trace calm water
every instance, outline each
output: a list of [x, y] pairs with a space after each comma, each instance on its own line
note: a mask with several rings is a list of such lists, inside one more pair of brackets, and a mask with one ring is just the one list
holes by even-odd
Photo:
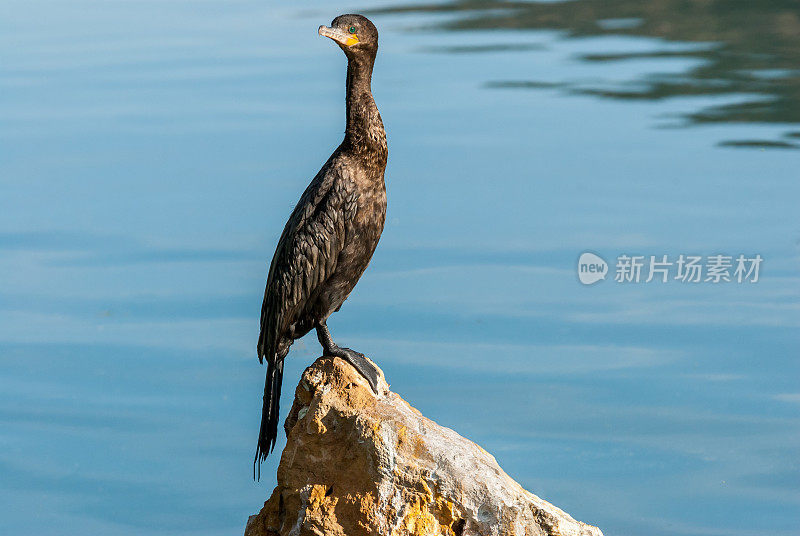
[[[800, 534], [800, 216], [800, 5], [797, 1], [725, 2], [632, 1], [537, 3], [475, 1], [407, 6], [391, 3], [284, 7], [251, 1], [5, 1], [0, 8], [0, 279], [0, 534], [107, 535], [237, 535], [274, 486], [277, 455], [269, 459], [260, 485], [250, 480], [264, 372], [253, 355], [267, 262], [286, 218], [303, 188], [342, 137], [344, 57], [315, 30], [341, 12], [370, 10], [383, 39], [373, 87], [390, 139], [389, 220], [373, 264], [331, 327], [339, 340], [379, 360], [395, 390], [431, 417], [483, 445], [524, 486], [614, 536]], [[613, 262], [618, 255], [760, 254], [764, 259], [758, 284], [578, 284], [575, 260], [587, 248]], [[287, 365], [284, 413], [300, 372], [320, 351], [313, 336], [296, 344]]]

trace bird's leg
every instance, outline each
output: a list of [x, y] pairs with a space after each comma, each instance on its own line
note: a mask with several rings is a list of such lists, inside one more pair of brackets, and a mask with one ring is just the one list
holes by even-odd
[[324, 350], [323, 355], [343, 358], [349, 362], [368, 382], [374, 393], [378, 395], [378, 372], [375, 366], [367, 360], [364, 355], [348, 348], [343, 348], [336, 345], [325, 322], [316, 325], [318, 339]]

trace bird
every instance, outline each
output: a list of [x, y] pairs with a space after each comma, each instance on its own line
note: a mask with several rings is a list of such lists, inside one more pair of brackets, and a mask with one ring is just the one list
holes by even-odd
[[260, 479], [260, 465], [274, 448], [276, 442], [283, 363], [293, 342], [315, 329], [324, 355], [342, 358], [351, 364], [367, 381], [374, 392], [378, 392], [378, 370], [363, 354], [336, 344], [326, 323], [329, 317], [340, 309], [369, 264], [384, 228], [387, 204], [384, 175], [388, 156], [387, 142], [383, 122], [372, 95], [371, 79], [378, 48], [378, 30], [370, 20], [359, 14], [345, 14], [334, 18], [330, 26], [320, 25], [317, 34], [331, 39], [341, 48], [347, 59], [346, 91], [346, 126], [343, 140], [308, 185], [285, 225], [270, 265], [262, 307], [257, 349], [259, 361], [267, 366], [260, 428], [254, 464], [254, 479]]

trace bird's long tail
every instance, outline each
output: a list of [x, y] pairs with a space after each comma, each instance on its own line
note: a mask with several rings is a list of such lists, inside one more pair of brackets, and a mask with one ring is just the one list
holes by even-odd
[[254, 462], [254, 479], [260, 480], [260, 463], [266, 459], [268, 455], [274, 448], [277, 437], [279, 416], [279, 405], [283, 368], [283, 358], [279, 357], [273, 360], [267, 359], [267, 371], [263, 399], [262, 415], [257, 447]]

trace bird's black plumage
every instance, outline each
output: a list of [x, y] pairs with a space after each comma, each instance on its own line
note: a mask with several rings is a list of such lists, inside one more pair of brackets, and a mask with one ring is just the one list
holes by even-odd
[[270, 267], [262, 309], [258, 352], [259, 360], [268, 362], [260, 431], [254, 464], [256, 469], [274, 447], [277, 436], [279, 402], [284, 360], [293, 341], [315, 329], [326, 354], [346, 358], [376, 389], [377, 371], [362, 355], [334, 343], [326, 325], [327, 318], [340, 308], [365, 270], [377, 245], [384, 226], [386, 207], [384, 172], [387, 160], [386, 136], [381, 118], [371, 93], [371, 76], [378, 45], [378, 31], [369, 20], [359, 15], [343, 15], [333, 20], [330, 28], [321, 26], [318, 32], [338, 43], [348, 59], [346, 86], [346, 129], [344, 139], [308, 186], [291, 215], [280, 238]]

